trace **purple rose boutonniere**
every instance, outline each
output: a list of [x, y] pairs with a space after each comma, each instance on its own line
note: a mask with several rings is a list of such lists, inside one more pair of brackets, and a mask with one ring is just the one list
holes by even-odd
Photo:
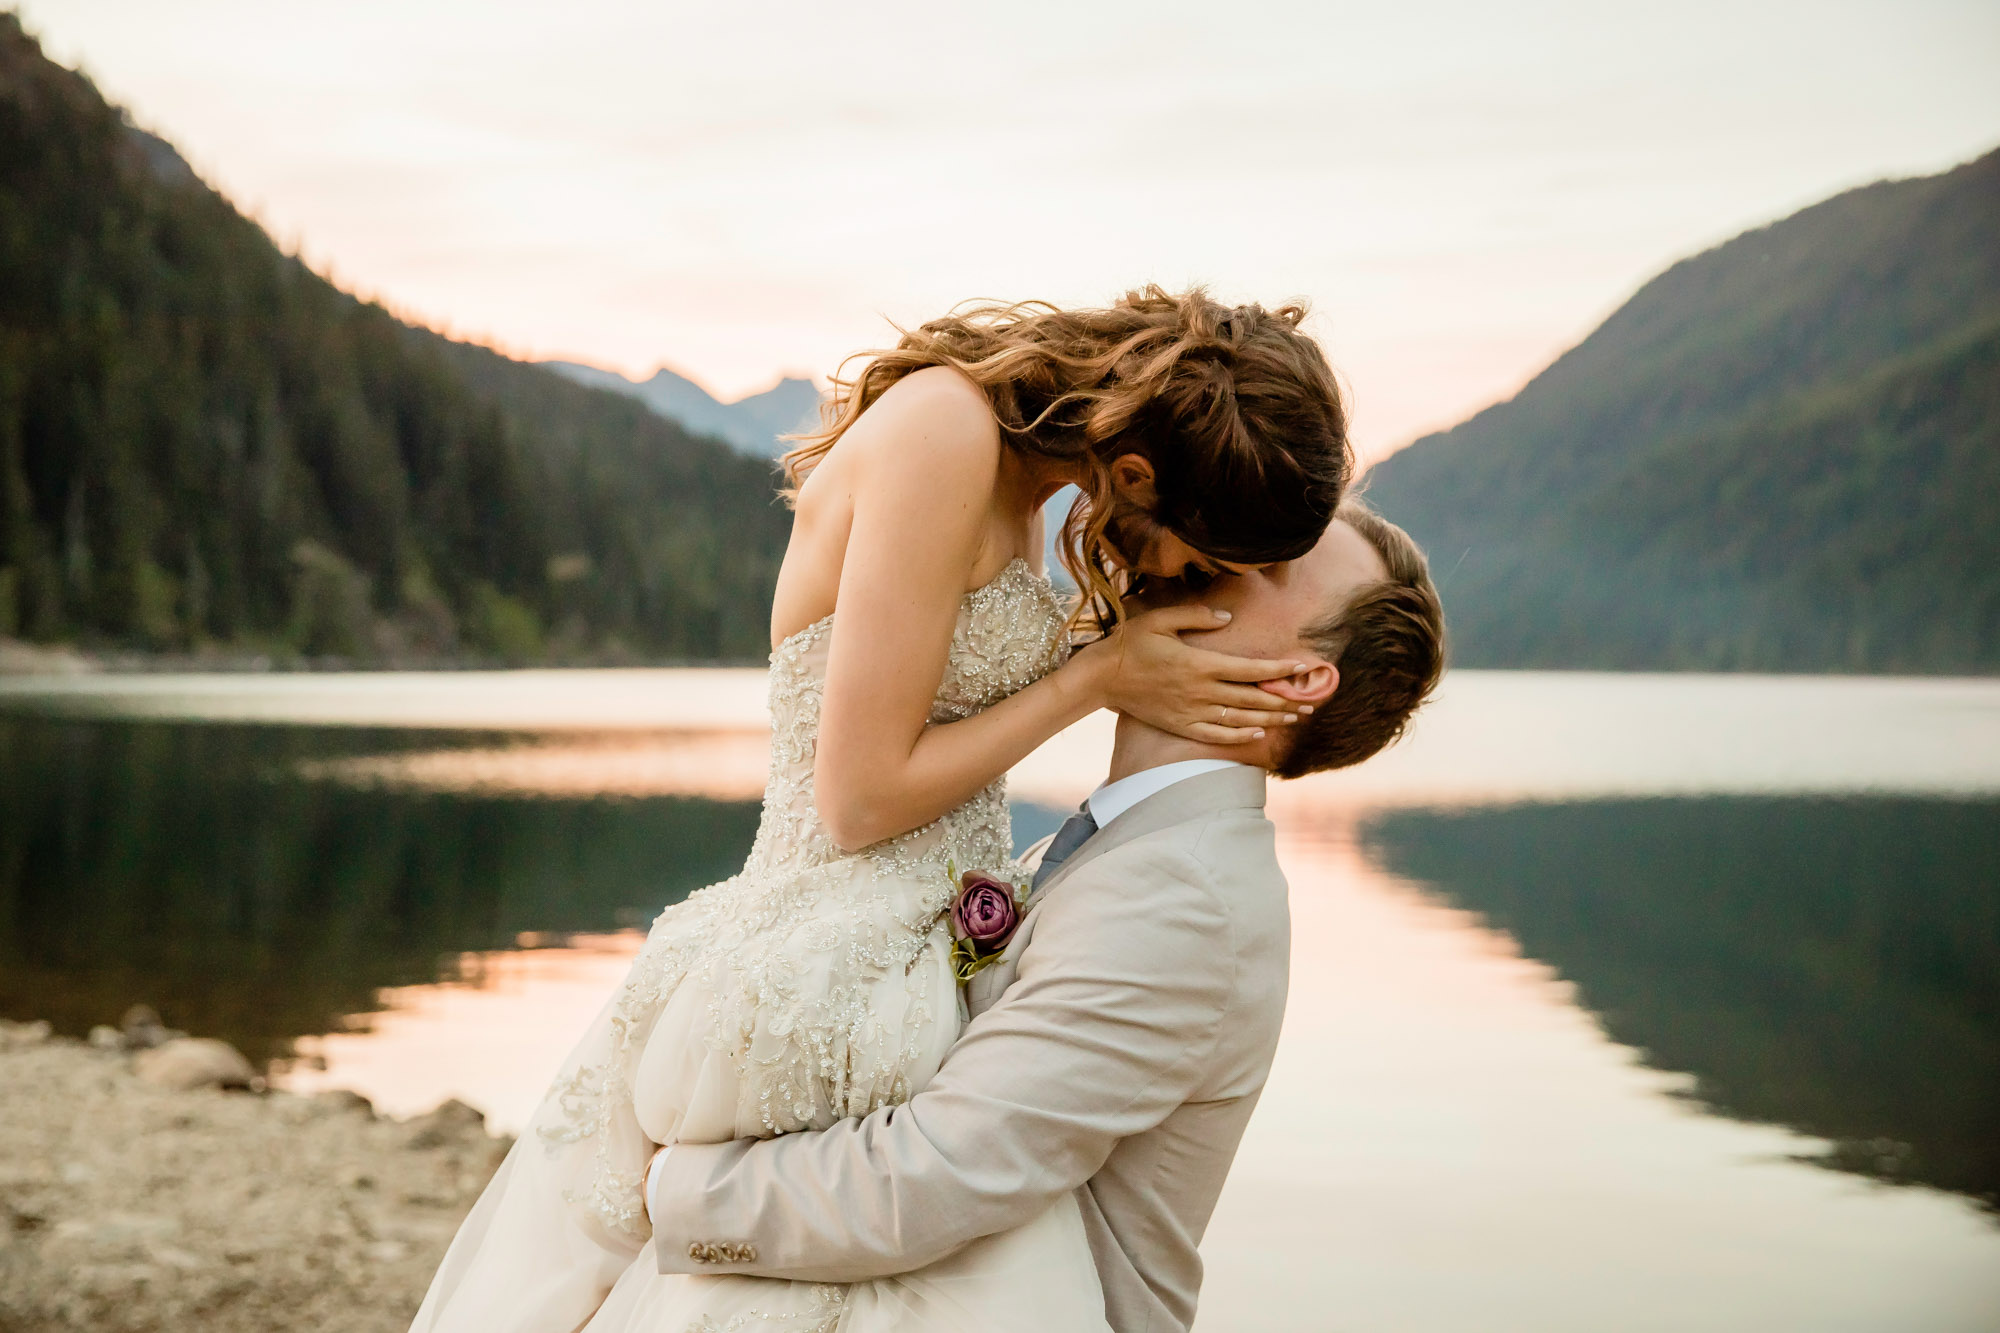
[[981, 871], [968, 871], [958, 878], [959, 890], [950, 912], [954, 943], [952, 954], [953, 971], [960, 982], [966, 982], [1002, 952], [1019, 925], [1024, 894], [1021, 885]]

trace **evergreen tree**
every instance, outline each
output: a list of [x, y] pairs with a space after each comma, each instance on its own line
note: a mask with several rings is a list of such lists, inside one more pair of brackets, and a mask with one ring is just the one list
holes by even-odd
[[318, 277], [197, 178], [169, 145], [133, 127], [80, 75], [49, 62], [12, 14], [0, 14], [0, 636], [179, 651], [208, 646], [356, 660], [757, 660], [766, 653], [769, 597], [789, 527], [768, 465], [686, 432], [633, 401], [408, 325]]
[[1388, 459], [1369, 474], [1370, 497], [1428, 547], [1441, 578], [1459, 664], [1476, 666], [1948, 672], [2000, 672], [2000, 371], [2000, 151], [1945, 174], [1855, 189], [1671, 267], [1515, 397]]

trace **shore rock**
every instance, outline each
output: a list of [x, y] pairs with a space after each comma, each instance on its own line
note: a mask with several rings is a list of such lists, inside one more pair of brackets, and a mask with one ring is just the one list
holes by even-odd
[[67, 646], [46, 646], [0, 636], [0, 675], [72, 675], [98, 670], [95, 660]]
[[166, 1088], [185, 1091], [201, 1088], [249, 1088], [260, 1081], [255, 1069], [244, 1056], [228, 1043], [216, 1039], [182, 1037], [140, 1052], [134, 1059], [134, 1071], [142, 1080]]
[[408, 1146], [419, 1150], [437, 1147], [467, 1133], [484, 1132], [485, 1114], [455, 1098], [446, 1101], [429, 1113], [406, 1122], [409, 1133]]
[[52, 1027], [47, 1021], [19, 1022], [0, 1020], [0, 1047], [37, 1045], [47, 1041], [52, 1033]]
[[126, 1011], [120, 1023], [123, 1045], [130, 1050], [144, 1050], [162, 1046], [171, 1041], [188, 1036], [185, 1032], [165, 1027], [158, 1013], [150, 1006], [136, 1003]]
[[372, 1115], [374, 1111], [373, 1103], [364, 1095], [347, 1089], [334, 1089], [314, 1095], [313, 1102], [333, 1111], [353, 1111]]
[[487, 1135], [472, 1108], [445, 1110], [403, 1124], [377, 1117], [358, 1096], [229, 1095], [208, 1087], [184, 1091], [142, 1079], [131, 1066], [165, 1056], [179, 1041], [133, 1056], [49, 1038], [41, 1024], [0, 1025], [0, 1329], [15, 1333], [86, 1329], [110, 1333], [265, 1333], [286, 1328], [332, 1333], [404, 1333], [452, 1234], [510, 1145]]

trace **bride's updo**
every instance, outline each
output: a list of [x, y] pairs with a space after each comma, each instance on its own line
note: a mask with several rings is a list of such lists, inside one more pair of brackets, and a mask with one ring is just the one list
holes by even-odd
[[[837, 376], [818, 430], [803, 435], [781, 461], [794, 488], [866, 408], [906, 374], [934, 365], [952, 365], [984, 390], [1009, 444], [1025, 453], [1087, 463], [1087, 481], [1062, 530], [1061, 555], [1100, 624], [1118, 618], [1130, 560], [1139, 558], [1155, 524], [1212, 559], [1250, 565], [1292, 559], [1312, 549], [1331, 520], [1351, 480], [1353, 465], [1342, 395], [1319, 345], [1300, 330], [1304, 305], [1224, 307], [1199, 288], [1175, 295], [1150, 285], [1105, 309], [1063, 310], [1042, 302], [968, 306], [904, 334], [894, 349], [866, 354], [857, 374]], [[1109, 465], [1124, 454], [1138, 454], [1153, 464], [1158, 503], [1149, 513], [1121, 512]]]

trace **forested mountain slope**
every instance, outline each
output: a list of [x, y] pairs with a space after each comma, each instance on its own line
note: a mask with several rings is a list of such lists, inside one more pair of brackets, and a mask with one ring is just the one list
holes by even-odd
[[83, 77], [47, 61], [11, 14], [0, 14], [0, 634], [101, 647], [252, 652], [365, 661], [759, 659], [767, 649], [767, 604], [788, 526], [769, 465], [690, 434], [635, 402], [410, 326], [331, 287], [200, 182], [168, 145], [132, 129]]
[[1876, 184], [1841, 195], [1671, 267], [1513, 398], [1386, 460], [1369, 474], [1370, 497], [1426, 544], [1441, 577], [1459, 665], [1839, 671], [1988, 672], [2000, 670], [2000, 242], [2000, 152], [1935, 177]]

